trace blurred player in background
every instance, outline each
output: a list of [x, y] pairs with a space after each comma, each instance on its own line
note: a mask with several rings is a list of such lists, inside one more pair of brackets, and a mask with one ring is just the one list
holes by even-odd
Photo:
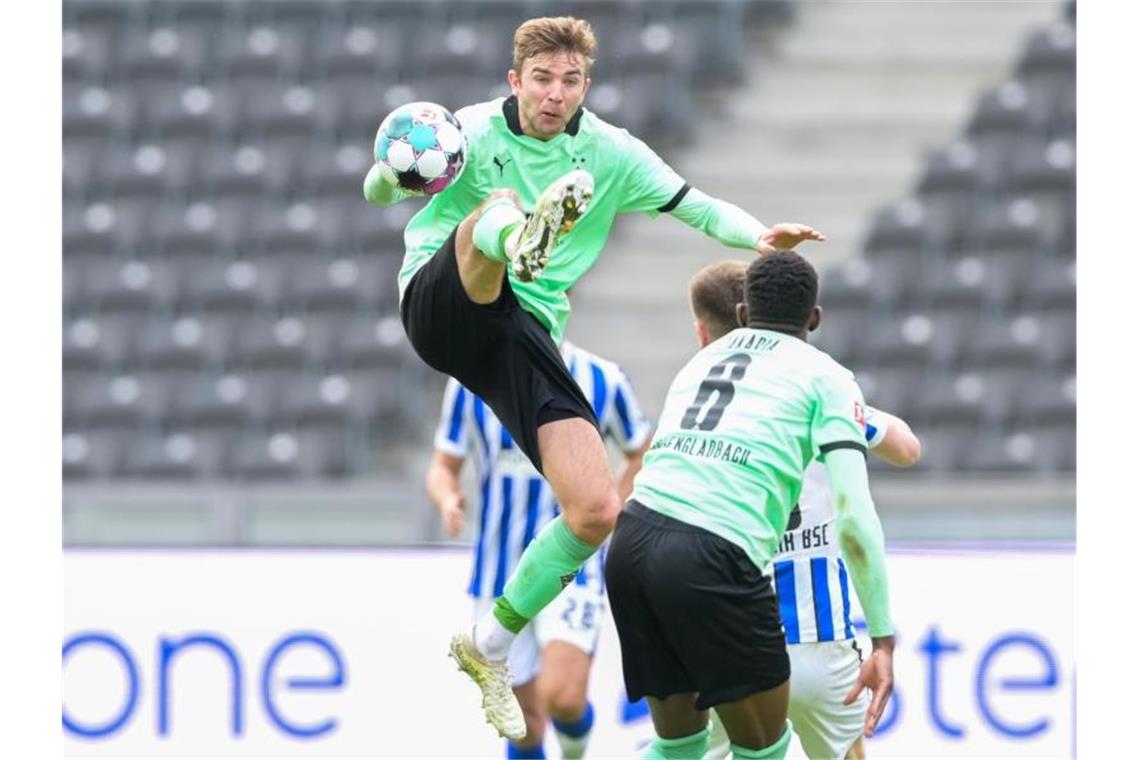
[[[871, 730], [872, 702], [879, 713], [893, 682], [893, 653], [880, 648], [860, 670], [861, 655], [855, 645], [846, 566], [836, 541], [836, 512], [824, 464], [814, 460], [805, 470], [801, 494], [780, 541], [773, 570], [791, 667], [789, 719], [806, 755], [811, 758], [864, 758], [862, 734]], [[690, 299], [699, 346], [703, 348], [737, 328], [736, 305], [743, 302], [747, 264], [731, 259], [704, 267], [690, 282]], [[877, 456], [897, 466], [909, 467], [917, 462], [922, 450], [918, 439], [902, 419], [867, 406], [865, 420], [867, 445]], [[720, 760], [730, 754], [729, 739], [715, 713], [711, 716], [712, 732], [706, 760]], [[863, 688], [872, 687], [873, 701]]]
[[779, 758], [785, 755], [792, 734], [788, 714], [790, 665], [773, 582], [762, 572], [774, 558], [810, 462], [823, 458], [837, 503], [837, 538], [867, 617], [875, 651], [871, 660], [877, 679], [893, 648], [883, 536], [868, 488], [862, 394], [850, 371], [806, 343], [807, 334], [820, 323], [815, 268], [794, 252], [780, 252], [754, 260], [747, 272], [746, 303], [738, 305], [738, 323], [743, 325], [704, 347], [678, 374], [670, 387], [659, 425], [628, 503], [618, 520], [606, 566], [606, 579], [621, 645], [625, 684], [631, 701], [647, 695], [657, 737], [648, 750], [647, 757], [698, 758], [709, 749], [708, 708], [715, 708], [724, 726], [735, 758]]
[[[621, 507], [593, 410], [567, 371], [557, 348], [570, 308], [564, 293], [596, 262], [617, 213], [668, 213], [728, 246], [765, 252], [824, 237], [806, 225], [779, 224], [769, 228], [736, 206], [708, 196], [691, 187], [641, 141], [582, 108], [597, 45], [589, 23], [569, 17], [530, 19], [514, 32], [513, 68], [507, 73], [513, 96], [466, 107], [456, 112], [469, 145], [464, 172], [414, 216], [405, 230], [406, 254], [399, 278], [401, 317], [412, 346], [428, 365], [458, 380], [487, 403], [555, 493], [563, 511], [529, 544], [501, 595], [470, 631], [452, 637], [451, 654], [482, 690], [485, 716], [501, 735], [520, 740], [525, 734], [525, 720], [512, 692], [505, 660], [514, 637], [555, 597], [610, 534]], [[385, 206], [409, 197], [376, 163], [364, 181], [365, 199]]]
[[[475, 599], [475, 618], [483, 615], [499, 594], [523, 551], [540, 529], [560, 512], [553, 492], [483, 401], [454, 380], [449, 378], [435, 438], [435, 451], [427, 478], [428, 493], [439, 510], [445, 532], [454, 537], [462, 531], [467, 501], [459, 483], [464, 462], [474, 455], [481, 492], [478, 535], [469, 592]], [[518, 634], [507, 657], [515, 693], [526, 719], [526, 737], [507, 744], [507, 758], [542, 758], [545, 721], [549, 714], [565, 759], [583, 757], [594, 720], [593, 706], [587, 701], [588, 676], [606, 606], [602, 565], [604, 550], [592, 556], [565, 590]], [[563, 340], [560, 351], [572, 376], [590, 401], [604, 436], [616, 443], [626, 458], [618, 480], [619, 496], [628, 497], [652, 430], [626, 376], [617, 365]]]

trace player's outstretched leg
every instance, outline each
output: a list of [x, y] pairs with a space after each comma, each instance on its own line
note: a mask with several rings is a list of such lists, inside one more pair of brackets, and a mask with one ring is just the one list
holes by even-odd
[[502, 280], [502, 266], [510, 265], [517, 278], [523, 281], [532, 281], [541, 275], [558, 240], [571, 229], [586, 210], [593, 193], [593, 176], [583, 170], [575, 170], [554, 181], [539, 198], [529, 219], [523, 213], [520, 200], [514, 191], [505, 189], [496, 190], [459, 226], [456, 239], [456, 252], [461, 281], [468, 296], [475, 303], [484, 304], [494, 302], [499, 296]]
[[470, 637], [462, 633], [453, 640], [453, 652], [463, 668], [484, 691], [484, 707], [489, 722], [502, 730], [525, 732], [521, 710], [513, 699], [505, 660], [516, 635], [573, 580], [583, 563], [592, 556], [613, 529], [620, 506], [604, 445], [596, 426], [579, 416], [545, 423], [537, 429], [544, 476], [551, 486], [563, 512], [545, 526], [523, 552], [516, 569], [491, 611], [478, 620]]
[[534, 211], [517, 240], [507, 240], [507, 254], [510, 259], [513, 272], [520, 281], [528, 282], [539, 278], [547, 265], [551, 253], [562, 235], [568, 233], [586, 210], [594, 190], [593, 176], [584, 170], [574, 170], [554, 181], [545, 191], [536, 203]]

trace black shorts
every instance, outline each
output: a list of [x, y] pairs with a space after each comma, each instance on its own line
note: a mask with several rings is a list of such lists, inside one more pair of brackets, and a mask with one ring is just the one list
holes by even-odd
[[537, 433], [540, 424], [579, 416], [597, 426], [594, 410], [569, 372], [559, 350], [547, 329], [520, 305], [505, 273], [499, 299], [487, 305], [475, 304], [467, 295], [460, 280], [455, 247], [455, 231], [408, 283], [401, 305], [401, 319], [413, 348], [429, 366], [452, 377], [487, 403], [537, 469], [542, 472]]
[[736, 701], [756, 692], [774, 688], [789, 678], [790, 666], [775, 592], [770, 581], [740, 547], [711, 532], [655, 512], [631, 499], [619, 516], [606, 561], [605, 576], [612, 613], [620, 640], [626, 693], [632, 702], [646, 695], [662, 699], [673, 694], [696, 692], [698, 710]]

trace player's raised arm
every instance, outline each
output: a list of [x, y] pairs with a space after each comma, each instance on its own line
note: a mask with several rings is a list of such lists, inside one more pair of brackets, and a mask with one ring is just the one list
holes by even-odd
[[761, 253], [791, 249], [801, 242], [809, 240], [822, 241], [826, 239], [823, 234], [807, 225], [791, 223], [778, 223], [769, 228], [749, 213], [734, 204], [710, 196], [684, 182], [668, 164], [641, 140], [630, 137], [629, 169], [626, 176], [626, 199], [621, 211], [643, 211], [652, 215], [670, 213], [681, 221], [732, 248], [751, 249]]
[[904, 420], [894, 415], [872, 407], [866, 407], [866, 427], [868, 443], [874, 455], [890, 464], [900, 467], [910, 467], [917, 463], [921, 457], [921, 442]]

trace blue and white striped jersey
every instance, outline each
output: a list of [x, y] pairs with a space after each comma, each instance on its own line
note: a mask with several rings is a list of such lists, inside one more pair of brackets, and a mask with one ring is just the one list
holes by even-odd
[[[444, 395], [442, 411], [434, 440], [436, 449], [464, 459], [474, 454], [480, 493], [477, 540], [469, 592], [474, 597], [494, 598], [500, 596], [524, 549], [543, 526], [560, 512], [552, 491], [484, 401], [453, 379], [449, 379]], [[569, 370], [592, 405], [604, 437], [615, 442], [624, 453], [634, 453], [644, 446], [653, 430], [649, 420], [644, 416], [627, 377], [617, 365], [563, 340], [561, 352]], [[597, 552], [578, 575], [577, 583], [603, 585], [603, 551]]]
[[[848, 573], [839, 548], [836, 531], [836, 514], [825, 464], [816, 459], [806, 468], [800, 498], [789, 517], [789, 522], [780, 542], [772, 567], [787, 644], [824, 642], [854, 638]], [[873, 408], [865, 407], [866, 438], [871, 448], [880, 444], [888, 433], [885, 421]]]

